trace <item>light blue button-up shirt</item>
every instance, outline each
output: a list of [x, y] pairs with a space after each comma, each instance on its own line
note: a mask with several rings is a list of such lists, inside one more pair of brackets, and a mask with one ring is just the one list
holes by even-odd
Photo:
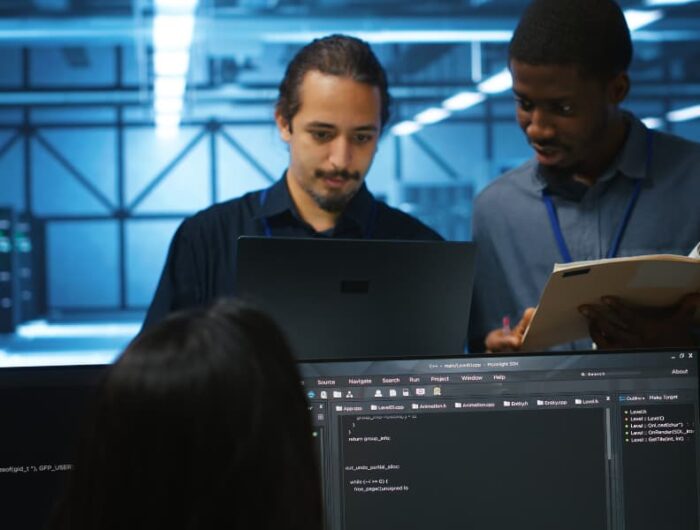
[[[687, 255], [700, 239], [700, 144], [658, 131], [651, 132], [635, 117], [627, 115], [630, 125], [625, 145], [608, 170], [590, 188], [573, 182], [559, 186], [550, 184], [534, 159], [494, 180], [475, 200], [473, 222], [473, 239], [477, 245], [477, 265], [470, 328], [470, 347], [473, 352], [483, 348], [483, 340], [488, 332], [500, 327], [504, 316], [509, 316], [512, 322], [517, 322], [526, 307], [535, 307], [555, 262], [563, 261], [542, 198], [543, 189], [550, 189], [565, 240], [574, 261], [605, 258], [631, 196], [636, 181], [643, 180], [641, 192], [622, 239], [617, 257], [661, 253]], [[557, 349], [590, 349], [591, 340], [563, 346]]]

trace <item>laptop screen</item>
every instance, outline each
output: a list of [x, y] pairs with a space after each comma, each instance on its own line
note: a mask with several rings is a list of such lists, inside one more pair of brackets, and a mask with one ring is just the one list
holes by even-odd
[[695, 433], [698, 417], [698, 350], [601, 354], [534, 355], [529, 356], [307, 363], [300, 365], [313, 416], [323, 478], [329, 530], [384, 530], [388, 528], [413, 528], [510, 530], [514, 528], [585, 530], [639, 530], [650, 529], [698, 530], [698, 444]]

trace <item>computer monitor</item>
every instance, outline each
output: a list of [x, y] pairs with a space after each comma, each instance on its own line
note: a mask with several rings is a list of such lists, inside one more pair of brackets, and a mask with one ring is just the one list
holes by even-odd
[[73, 465], [80, 435], [82, 422], [106, 366], [47, 366], [43, 367], [0, 368], [0, 529], [39, 530], [44, 529], [53, 506], [63, 491], [66, 479]]
[[[698, 475], [698, 349], [666, 351], [437, 358], [311, 362], [299, 366], [313, 419], [327, 513], [327, 530], [407, 528], [458, 529], [687, 530], [699, 528]], [[83, 418], [106, 367], [100, 365], [0, 369], [0, 500], [0, 528], [41, 530], [62, 491], [67, 475], [73, 465]]]
[[515, 528], [545, 530], [695, 530], [699, 529], [698, 476], [698, 350], [537, 355], [301, 363], [300, 368], [313, 416], [323, 480], [329, 530], [377, 530], [413, 528], [511, 530]]
[[236, 290], [238, 295], [252, 302], [270, 314], [284, 330], [299, 360], [337, 358], [456, 355], [464, 351], [468, 327], [474, 267], [474, 245], [467, 242], [436, 242], [240, 237], [238, 243]]

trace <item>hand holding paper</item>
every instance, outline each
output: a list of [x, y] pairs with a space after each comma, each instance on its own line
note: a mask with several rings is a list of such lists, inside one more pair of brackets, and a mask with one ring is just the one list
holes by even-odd
[[491, 331], [487, 336], [485, 340], [486, 350], [489, 353], [514, 352], [521, 349], [523, 336], [531, 321], [536, 308], [527, 308], [523, 313], [521, 319], [516, 326], [512, 328], [504, 326], [501, 328]]
[[[691, 326], [700, 322], [700, 306], [693, 293], [700, 293], [700, 261], [694, 258], [674, 255], [649, 255], [556, 265], [545, 287], [533, 319], [523, 337], [522, 348], [533, 351], [584, 338], [593, 332], [597, 344], [602, 348], [618, 348], [639, 346], [643, 340], [648, 348], [657, 345], [673, 346], [690, 337]], [[588, 318], [581, 313], [582, 306], [590, 310]], [[610, 299], [607, 305], [600, 302], [604, 297]]]
[[700, 293], [692, 293], [684, 296], [673, 305], [658, 307], [641, 306], [628, 303], [616, 297], [602, 297], [602, 304], [585, 304], [578, 309], [588, 320], [591, 337], [600, 349], [617, 349], [647, 347], [680, 347], [693, 346], [695, 339], [691, 332], [694, 316], [700, 305]]

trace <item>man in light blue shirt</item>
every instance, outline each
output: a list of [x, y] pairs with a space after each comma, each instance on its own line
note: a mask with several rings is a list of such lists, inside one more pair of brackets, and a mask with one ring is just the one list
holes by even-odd
[[[663, 133], [647, 129], [637, 118], [619, 109], [631, 86], [626, 72], [632, 57], [632, 44], [623, 13], [613, 0], [534, 0], [525, 12], [510, 43], [509, 60], [517, 109], [517, 119], [535, 153], [535, 159], [501, 176], [482, 192], [475, 202], [473, 225], [477, 249], [477, 272], [470, 330], [470, 351], [518, 351], [522, 336], [554, 263], [656, 253], [688, 254], [700, 238], [700, 145]], [[617, 298], [579, 309], [589, 320], [592, 339], [603, 348], [692, 344], [691, 318], [700, 302], [700, 294], [692, 293], [652, 320]], [[561, 348], [590, 349], [591, 339]], [[502, 321], [520, 320], [512, 330], [504, 328]]]

